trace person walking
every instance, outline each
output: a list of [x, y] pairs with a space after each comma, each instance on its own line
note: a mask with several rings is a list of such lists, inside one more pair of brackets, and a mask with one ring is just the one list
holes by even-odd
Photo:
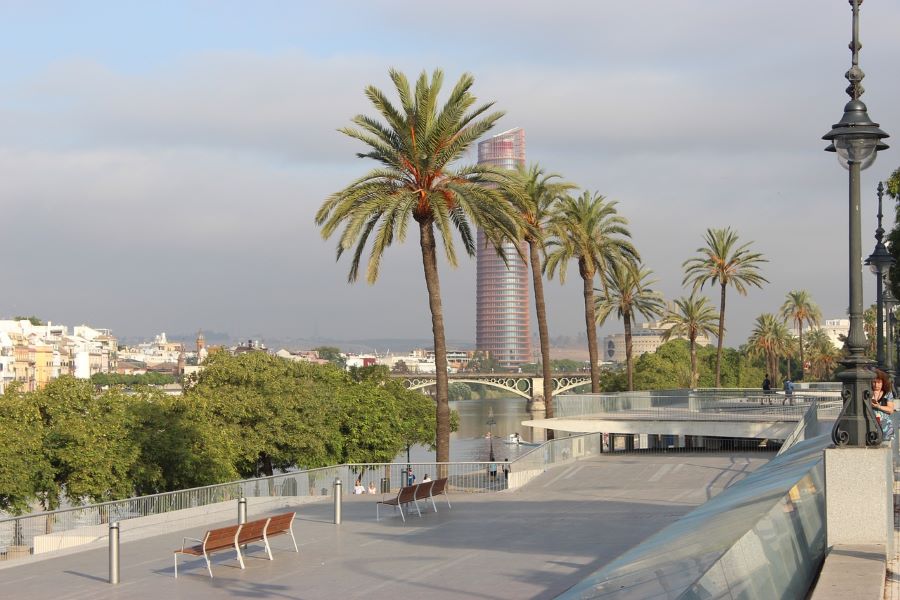
[[784, 405], [791, 405], [794, 403], [792, 398], [794, 390], [794, 384], [790, 377], [786, 377], [783, 386], [784, 388], [785, 398], [782, 403]]

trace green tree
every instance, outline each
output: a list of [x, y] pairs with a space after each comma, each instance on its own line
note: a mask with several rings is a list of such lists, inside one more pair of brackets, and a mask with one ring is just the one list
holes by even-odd
[[895, 298], [900, 298], [900, 166], [891, 173], [886, 183], [886, 191], [889, 197], [895, 200], [895, 221], [894, 226], [888, 234], [887, 239], [887, 246], [889, 251], [894, 258], [894, 262], [889, 271], [889, 278], [892, 292]]
[[813, 377], [820, 381], [828, 380], [832, 376], [838, 360], [840, 356], [840, 351], [836, 348], [827, 334], [822, 329], [813, 329], [809, 333], [805, 342], [806, 346], [806, 355], [810, 363], [811, 372]]
[[504, 199], [513, 187], [510, 174], [486, 164], [452, 168], [472, 144], [490, 130], [501, 116], [501, 112], [489, 113], [491, 102], [472, 109], [476, 99], [470, 92], [474, 79], [468, 73], [462, 76], [440, 109], [437, 103], [443, 80], [443, 73], [436, 69], [429, 80], [423, 71], [412, 91], [405, 75], [392, 69], [390, 75], [400, 100], [400, 108], [395, 107], [380, 89], [368, 85], [365, 93], [384, 122], [360, 114], [352, 120], [358, 128], [343, 128], [343, 133], [364, 143], [369, 149], [357, 156], [375, 160], [380, 166], [329, 197], [319, 209], [315, 219], [325, 239], [329, 238], [343, 225], [337, 248], [338, 257], [355, 246], [349, 276], [351, 282], [358, 278], [360, 261], [369, 241], [373, 237], [366, 270], [366, 281], [376, 282], [384, 252], [395, 241], [405, 241], [410, 219], [417, 224], [434, 339], [436, 374], [437, 462], [449, 461], [450, 412], [448, 401], [447, 350], [437, 262], [436, 230], [442, 240], [443, 252], [451, 267], [457, 264], [453, 230], [459, 234], [468, 255], [474, 255], [476, 248], [473, 224], [482, 230], [501, 256], [503, 241], [519, 239], [520, 224], [509, 203]]
[[876, 356], [877, 334], [877, 307], [873, 304], [864, 310], [863, 315], [863, 324], [867, 342], [866, 351], [866, 356], [874, 361]]
[[551, 362], [553, 372], [573, 373], [583, 371], [585, 364], [583, 361], [578, 361], [570, 359], [553, 359]]
[[187, 394], [198, 413], [194, 418], [210, 423], [227, 449], [234, 469], [244, 478], [259, 474], [272, 475], [275, 469], [285, 469], [296, 466], [316, 467], [339, 462], [342, 455], [341, 418], [342, 403], [348, 400], [350, 377], [337, 368], [289, 361], [261, 352], [249, 352], [234, 356], [224, 353], [214, 353], [209, 356], [205, 368]]
[[14, 316], [12, 320], [16, 321], [20, 321], [24, 320], [29, 321], [32, 325], [36, 326], [40, 326], [44, 325], [42, 320], [36, 316], [32, 315], [33, 316]]
[[806, 290], [795, 290], [789, 292], [784, 303], [781, 308], [781, 315], [783, 319], [796, 322], [799, 334], [799, 351], [802, 374], [804, 378], [806, 373], [803, 337], [803, 328], [804, 322], [811, 327], [818, 326], [822, 317], [820, 310]]
[[553, 236], [547, 243], [548, 254], [546, 259], [545, 270], [551, 279], [558, 269], [560, 280], [564, 284], [568, 261], [577, 260], [579, 274], [582, 278], [586, 329], [590, 361], [591, 393], [600, 393], [599, 368], [599, 354], [597, 342], [594, 290], [595, 276], [608, 270], [615, 263], [640, 260], [639, 254], [629, 240], [630, 236], [626, 219], [617, 213], [615, 201], [607, 201], [602, 195], [586, 191], [576, 199], [568, 196], [561, 199], [550, 223], [550, 229]]
[[[517, 173], [519, 186], [522, 188], [519, 194], [510, 195], [510, 201], [525, 221], [524, 240], [528, 245], [539, 337], [543, 383], [543, 395], [546, 407], [546, 418], [553, 418], [553, 386], [547, 318], [547, 311], [543, 287], [543, 264], [541, 258], [545, 253], [545, 230], [555, 205], [561, 196], [576, 187], [572, 184], [560, 181], [561, 176], [554, 173], [547, 174], [538, 164], [533, 164], [527, 169], [521, 166]], [[552, 430], [548, 430], [548, 435], [552, 435]]]
[[134, 494], [144, 495], [214, 484], [238, 479], [241, 475], [235, 467], [236, 459], [240, 451], [239, 442], [234, 436], [224, 435], [219, 423], [209, 418], [202, 406], [195, 404], [191, 396], [171, 396], [153, 388], [142, 388], [129, 397], [130, 437], [138, 446], [140, 455], [133, 470]]
[[116, 388], [96, 395], [90, 381], [61, 376], [33, 395], [40, 412], [44, 431], [43, 450], [46, 461], [51, 465], [53, 477], [44, 479], [41, 494], [42, 503], [46, 509], [57, 508], [62, 493], [72, 502], [79, 505], [84, 499], [100, 502], [132, 496], [134, 488], [132, 476], [139, 456], [139, 448], [129, 435], [128, 397]]
[[316, 352], [320, 359], [326, 360], [330, 362], [341, 369], [346, 368], [346, 359], [339, 348], [331, 346], [320, 346], [312, 349]]
[[772, 377], [773, 384], [777, 385], [780, 379], [780, 374], [778, 366], [778, 358], [785, 355], [789, 351], [791, 338], [790, 334], [782, 321], [771, 313], [765, 313], [757, 317], [754, 327], [748, 340], [749, 351], [751, 355], [760, 355], [765, 357], [767, 371]]
[[716, 387], [721, 387], [721, 359], [725, 328], [726, 289], [731, 285], [742, 295], [746, 295], [748, 286], [762, 287], [762, 283], [769, 283], [759, 272], [759, 264], [767, 261], [762, 254], [748, 250], [752, 242], [738, 246], [738, 234], [728, 227], [724, 229], [707, 229], [705, 240], [707, 245], [696, 250], [701, 256], [689, 259], [683, 263], [685, 274], [683, 284], [691, 283], [695, 292], [703, 288], [706, 283], [720, 285], [720, 298], [719, 321], [717, 332]]
[[709, 336], [716, 334], [718, 330], [716, 326], [717, 315], [713, 306], [709, 304], [709, 299], [703, 295], [699, 297], [693, 292], [690, 297], [682, 297], [674, 300], [674, 309], [669, 310], [662, 323], [668, 327], [662, 338], [667, 341], [674, 337], [687, 337], [689, 347], [691, 368], [690, 387], [693, 388], [697, 387], [699, 380], [699, 367], [697, 357], [697, 338], [702, 335]]
[[449, 384], [449, 398], [451, 401], [470, 400], [472, 397], [472, 389], [466, 383], [460, 382], [453, 382]]
[[663, 297], [659, 292], [654, 291], [648, 287], [656, 281], [647, 281], [652, 272], [635, 263], [619, 261], [610, 263], [607, 269], [601, 276], [604, 280], [605, 294], [601, 294], [596, 300], [596, 314], [597, 322], [602, 325], [614, 311], [623, 322], [625, 335], [627, 388], [629, 392], [634, 390], [632, 355], [632, 329], [636, 312], [647, 319], [661, 315], [665, 308]]
[[41, 483], [52, 478], [52, 469], [42, 450], [43, 430], [41, 415], [37, 406], [28, 395], [22, 393], [17, 385], [11, 385], [0, 398], [0, 439], [5, 440], [0, 446], [0, 509], [14, 514], [20, 514], [27, 511], [31, 502], [38, 496], [39, 490], [46, 486]]

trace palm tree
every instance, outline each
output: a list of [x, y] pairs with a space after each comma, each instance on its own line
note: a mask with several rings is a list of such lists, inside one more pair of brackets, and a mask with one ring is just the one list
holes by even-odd
[[789, 348], [791, 336], [783, 322], [771, 313], [765, 313], [757, 317], [754, 328], [748, 341], [750, 355], [764, 355], [766, 362], [767, 370], [772, 377], [773, 384], [777, 385], [780, 378], [778, 363], [778, 358], [785, 355]]
[[867, 340], [866, 355], [874, 360], [876, 355], [877, 331], [877, 313], [876, 306], [874, 304], [863, 311], [863, 323], [865, 335]]
[[840, 355], [840, 351], [836, 348], [827, 334], [822, 329], [812, 329], [809, 333], [806, 340], [806, 355], [809, 360], [813, 377], [819, 380], [824, 380], [829, 378], [835, 367], [838, 359]]
[[691, 370], [690, 387], [694, 388], [698, 385], [699, 375], [696, 346], [696, 340], [700, 335], [711, 336], [718, 332], [716, 325], [718, 318], [716, 310], [705, 296], [698, 297], [695, 292], [688, 298], [682, 297], [674, 301], [676, 309], [670, 309], [663, 321], [663, 325], [668, 327], [663, 335], [663, 339], [667, 341], [673, 337], [687, 337], [690, 347]]
[[604, 279], [606, 292], [596, 299], [596, 318], [598, 324], [603, 325], [609, 316], [615, 311], [618, 317], [623, 320], [625, 333], [626, 367], [628, 391], [633, 391], [632, 339], [632, 327], [636, 312], [648, 319], [661, 315], [665, 308], [662, 294], [649, 288], [656, 281], [647, 281], [652, 272], [635, 263], [623, 261], [610, 263], [608, 270], [600, 276]]
[[436, 69], [429, 79], [423, 70], [412, 91], [404, 73], [391, 69], [390, 75], [401, 103], [396, 108], [379, 89], [369, 85], [364, 91], [382, 120], [358, 114], [353, 120], [356, 127], [342, 128], [341, 132], [366, 144], [369, 148], [358, 157], [374, 159], [379, 166], [329, 197], [318, 210], [315, 220], [326, 240], [343, 224], [337, 247], [337, 258], [355, 246], [348, 279], [351, 283], [358, 278], [360, 261], [367, 244], [371, 240], [365, 278], [370, 284], [376, 281], [384, 251], [395, 241], [405, 241], [410, 220], [417, 224], [434, 339], [436, 371], [436, 458], [438, 462], [449, 462], [450, 415], [448, 401], [446, 341], [437, 264], [436, 230], [441, 240], [444, 255], [451, 266], [458, 264], [452, 234], [458, 233], [468, 254], [473, 256], [476, 245], [472, 224], [482, 229], [494, 247], [502, 254], [502, 241], [518, 239], [521, 224], [505, 198], [513, 187], [510, 174], [486, 165], [452, 167], [453, 163], [502, 116], [501, 112], [489, 112], [492, 102], [472, 109], [476, 99], [470, 92], [474, 79], [469, 73], [462, 76], [439, 109], [437, 102], [443, 79], [442, 71]]
[[748, 248], [752, 242], [738, 246], [738, 234], [729, 227], [723, 229], [707, 229], [705, 240], [707, 246], [696, 249], [701, 256], [689, 259], [683, 263], [685, 274], [683, 285], [692, 282], [695, 293], [707, 283], [720, 285], [720, 303], [717, 336], [716, 371], [716, 388], [720, 387], [720, 372], [724, 333], [726, 290], [729, 285], [734, 287], [741, 295], [746, 295], [748, 286], [753, 285], [761, 288], [763, 283], [769, 283], [759, 272], [759, 263], [768, 261], [760, 253], [750, 252]]
[[583, 291], [590, 366], [592, 393], [600, 393], [599, 370], [599, 356], [597, 343], [594, 292], [594, 279], [596, 274], [606, 271], [610, 264], [627, 260], [639, 261], [639, 254], [629, 240], [630, 234], [627, 227], [627, 220], [616, 212], [616, 201], [607, 201], [601, 194], [585, 191], [577, 198], [567, 196], [561, 199], [550, 222], [550, 227], [553, 237], [547, 241], [548, 254], [544, 265], [549, 278], [559, 269], [560, 282], [564, 283], [567, 263], [571, 260], [576, 260], [583, 283]]
[[803, 337], [803, 324], [806, 323], [811, 327], [818, 326], [821, 320], [821, 312], [819, 308], [811, 298], [810, 294], [805, 290], [789, 291], [785, 302], [780, 309], [782, 318], [796, 322], [798, 327], [799, 337], [799, 350], [802, 373], [805, 379], [805, 363]]
[[554, 205], [562, 195], [575, 188], [573, 184], [557, 181], [561, 175], [553, 174], [546, 174], [539, 165], [533, 164], [527, 169], [520, 167], [517, 173], [521, 193], [510, 197], [511, 202], [525, 222], [523, 237], [529, 247], [529, 258], [531, 267], [542, 362], [543, 390], [547, 418], [553, 418], [553, 405], [552, 401], [553, 385], [546, 306], [544, 297], [541, 255], [545, 253], [544, 241], [545, 229]]

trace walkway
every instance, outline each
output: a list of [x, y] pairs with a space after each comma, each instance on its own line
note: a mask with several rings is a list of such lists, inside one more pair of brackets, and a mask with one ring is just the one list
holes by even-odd
[[257, 551], [242, 572], [228, 553], [214, 557], [214, 581], [208, 578], [202, 560], [181, 560], [178, 581], [172, 577], [172, 550], [180, 544], [180, 535], [202, 536], [201, 528], [122, 544], [121, 585], [107, 585], [107, 556], [105, 548], [0, 569], [0, 586], [6, 598], [52, 599], [59, 600], [127, 598], [146, 599], [278, 598], [282, 599], [415, 597], [442, 598], [552, 598], [641, 540], [664, 527], [769, 460], [772, 454], [681, 454], [603, 456], [552, 469], [519, 491], [451, 496], [452, 510], [438, 500], [438, 512], [412, 517], [404, 524], [388, 510], [386, 518], [376, 523], [373, 497], [346, 497], [342, 526], [331, 525], [331, 504], [301, 505], [295, 530], [302, 552], [294, 554], [283, 537], [274, 540], [275, 561], [269, 562]]

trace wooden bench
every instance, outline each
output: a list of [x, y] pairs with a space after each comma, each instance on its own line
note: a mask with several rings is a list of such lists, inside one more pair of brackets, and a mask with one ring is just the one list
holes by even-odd
[[[376, 502], [376, 520], [379, 520], [379, 505], [385, 505], [394, 506], [400, 510], [401, 518], [405, 523], [405, 517], [403, 511], [403, 505], [411, 503], [415, 505], [418, 514], [421, 518], [421, 513], [417, 501], [417, 492], [423, 484], [415, 484], [415, 485], [403, 487], [399, 491], [397, 496], [386, 500], [381, 500]], [[423, 485], [429, 485], [433, 482], [428, 482]]]
[[[231, 549], [235, 550], [242, 569], [244, 564], [240, 548], [255, 542], [263, 541], [269, 560], [273, 560], [269, 538], [279, 535], [290, 534], [296, 552], [299, 552], [292, 529], [292, 524], [295, 517], [295, 512], [289, 512], [266, 518], [248, 522], [243, 524], [208, 531], [203, 540], [192, 538], [183, 538], [182, 548], [175, 550], [175, 575], [177, 579], [177, 554], [186, 554], [196, 556], [203, 556], [206, 560], [210, 577], [213, 577], [209, 555], [217, 551]], [[186, 547], [187, 540], [198, 541], [200, 545]]]
[[444, 477], [433, 481], [431, 487], [428, 492], [428, 498], [432, 503], [434, 511], [437, 512], [434, 497], [443, 494], [448, 504], [448, 508], [452, 508], [446, 489], [447, 488], [448, 478]]
[[286, 534], [290, 535], [296, 552], [300, 553], [292, 529], [292, 525], [296, 512], [288, 512], [267, 518], [245, 523], [239, 535], [238, 542], [241, 547], [261, 540], [264, 544], [269, 560], [273, 560], [269, 539], [276, 536]]
[[403, 520], [405, 523], [405, 518], [402, 507], [405, 504], [413, 503], [420, 517], [421, 513], [418, 504], [418, 500], [431, 501], [434, 511], [437, 512], [436, 504], [434, 500], [435, 496], [443, 495], [448, 503], [448, 508], [452, 508], [446, 489], [449, 478], [442, 478], [440, 479], [424, 482], [401, 488], [396, 497], [385, 500], [378, 501], [376, 504], [376, 520], [379, 520], [379, 516], [378, 505], [390, 505], [399, 508]]
[[[226, 527], [207, 531], [203, 539], [184, 537], [182, 547], [174, 550], [175, 572], [175, 579], [178, 575], [177, 566], [178, 554], [184, 554], [204, 557], [210, 577], [213, 577], [209, 555], [219, 551], [233, 549], [236, 553], [241, 569], [245, 569], [238, 540], [243, 525], [234, 525]], [[199, 542], [199, 545], [187, 546], [187, 540]]]

